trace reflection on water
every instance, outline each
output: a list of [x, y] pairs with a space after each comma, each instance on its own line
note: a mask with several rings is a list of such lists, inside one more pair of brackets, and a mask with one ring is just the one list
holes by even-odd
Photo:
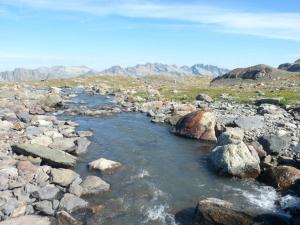
[[[87, 218], [86, 224], [110, 224], [135, 225], [148, 224], [163, 225], [180, 224], [179, 220], [175, 221], [175, 214], [186, 209], [190, 209], [196, 206], [198, 200], [209, 197], [225, 199], [243, 208], [250, 208], [254, 210], [262, 207], [269, 210], [276, 210], [274, 203], [280, 196], [270, 187], [261, 186], [253, 181], [247, 181], [218, 177], [211, 170], [207, 162], [207, 157], [212, 146], [208, 143], [178, 137], [171, 134], [168, 126], [150, 123], [148, 118], [144, 115], [139, 113], [120, 113], [110, 117], [98, 118], [75, 116], [70, 118], [80, 123], [80, 129], [93, 131], [94, 135], [91, 139], [92, 143], [87, 154], [80, 157], [75, 170], [83, 177], [90, 175], [98, 175], [111, 184], [111, 191], [104, 194], [86, 197], [90, 202], [106, 206], [101, 216]], [[125, 167], [112, 175], [103, 175], [96, 171], [90, 171], [87, 167], [88, 162], [102, 157], [121, 162]], [[77, 97], [79, 101], [88, 98], [88, 102], [96, 103], [94, 99], [100, 96], [88, 96]]]

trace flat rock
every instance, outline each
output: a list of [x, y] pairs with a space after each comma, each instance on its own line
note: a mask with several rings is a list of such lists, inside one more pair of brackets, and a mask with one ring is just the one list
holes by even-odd
[[51, 166], [58, 167], [72, 167], [75, 165], [76, 161], [76, 157], [73, 156], [63, 151], [55, 149], [52, 149], [45, 146], [34, 144], [17, 144], [12, 146], [12, 149], [15, 153], [24, 155], [28, 156], [29, 155], [35, 157], [40, 157], [44, 163], [45, 163]]
[[93, 161], [88, 164], [90, 169], [99, 170], [102, 172], [112, 172], [121, 167], [122, 165], [121, 163], [110, 160], [104, 158], [100, 158], [100, 159]]
[[78, 209], [86, 208], [88, 206], [88, 202], [74, 195], [67, 193], [66, 193], [62, 199], [61, 199], [59, 207], [61, 210], [65, 210], [70, 213]]
[[0, 225], [51, 225], [50, 219], [48, 217], [44, 217], [35, 215], [26, 215], [24, 216], [23, 216], [11, 219], [1, 222], [0, 221]]
[[70, 138], [56, 138], [53, 143], [48, 146], [52, 149], [56, 149], [67, 152], [74, 152], [76, 148], [74, 141], [74, 139]]
[[87, 176], [84, 181], [81, 183], [81, 187], [83, 188], [82, 194], [85, 195], [90, 194], [94, 194], [104, 192], [109, 190], [110, 189], [110, 185], [103, 180], [99, 177], [95, 176]]
[[264, 127], [264, 117], [262, 116], [249, 116], [247, 117], [240, 117], [235, 120], [234, 123], [239, 127], [246, 130], [250, 130], [259, 129]]
[[61, 186], [67, 187], [68, 186], [77, 178], [81, 176], [80, 175], [73, 171], [68, 169], [61, 169], [63, 168], [58, 169], [52, 168], [50, 174], [51, 172], [52, 182], [52, 183], [57, 184]]

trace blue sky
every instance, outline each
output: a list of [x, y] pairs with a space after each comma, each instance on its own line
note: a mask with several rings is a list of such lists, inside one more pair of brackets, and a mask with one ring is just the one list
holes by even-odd
[[187, 0], [183, 1], [159, 0], [0, 0], [0, 70], [12, 69], [16, 67], [34, 68], [41, 66], [66, 65], [85, 65], [98, 69], [103, 69], [113, 65], [128, 66], [148, 62], [157, 62], [181, 65], [191, 65], [197, 63], [212, 64], [228, 68], [242, 67], [262, 63], [276, 66], [281, 63], [294, 61], [300, 57], [300, 1], [296, 0], [213, 0], [207, 1]]

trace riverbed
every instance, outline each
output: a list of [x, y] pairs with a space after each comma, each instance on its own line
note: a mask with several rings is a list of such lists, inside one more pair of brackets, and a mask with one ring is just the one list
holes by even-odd
[[[138, 225], [145, 224], [162, 225], [189, 224], [196, 205], [199, 200], [210, 197], [224, 199], [243, 209], [274, 212], [279, 211], [278, 202], [282, 200], [273, 188], [263, 185], [251, 180], [242, 180], [234, 178], [219, 177], [212, 170], [206, 158], [213, 147], [211, 143], [188, 139], [173, 135], [170, 131], [171, 127], [161, 124], [151, 123], [149, 118], [143, 113], [118, 113], [111, 116], [96, 117], [60, 115], [61, 117], [70, 119], [80, 124], [78, 130], [90, 130], [94, 133], [87, 153], [79, 158], [75, 171], [83, 177], [90, 175], [99, 176], [111, 184], [111, 191], [107, 193], [85, 197], [90, 203], [104, 205], [104, 210], [99, 215], [84, 218], [86, 224], [106, 224]], [[71, 99], [70, 106], [74, 107], [84, 105], [90, 108], [95, 108], [107, 105], [112, 105], [112, 97], [93, 95], [77, 90], [78, 96]], [[87, 166], [88, 163], [101, 157], [120, 162], [124, 165], [120, 170], [111, 175], [89, 170]]]

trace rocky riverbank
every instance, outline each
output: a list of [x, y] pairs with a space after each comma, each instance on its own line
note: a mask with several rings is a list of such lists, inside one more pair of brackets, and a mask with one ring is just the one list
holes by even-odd
[[[233, 176], [241, 178], [253, 178], [272, 186], [276, 188], [284, 194], [300, 195], [299, 189], [300, 167], [299, 143], [300, 131], [299, 108], [282, 106], [276, 99], [262, 99], [254, 105], [235, 103], [226, 94], [220, 101], [213, 101], [208, 95], [198, 94], [193, 102], [159, 100], [159, 90], [147, 89], [150, 99], [134, 95], [135, 90], [112, 91], [108, 88], [99, 88], [95, 86], [91, 86], [86, 90], [92, 94], [101, 94], [110, 95], [113, 99], [113, 104], [109, 106], [89, 108], [83, 105], [66, 107], [64, 103], [69, 102], [68, 98], [75, 95], [63, 93], [60, 88], [46, 88], [42, 89], [27, 85], [8, 85], [1, 88], [0, 129], [0, 183], [0, 210], [1, 225], [9, 221], [14, 224], [22, 223], [23, 225], [31, 223], [38, 224], [81, 224], [71, 214], [80, 211], [91, 213], [99, 213], [101, 206], [91, 205], [80, 197], [84, 195], [99, 193], [110, 190], [110, 185], [99, 177], [93, 176], [82, 178], [72, 170], [78, 156], [85, 153], [90, 143], [88, 138], [93, 134], [89, 131], [77, 131], [78, 124], [71, 121], [58, 120], [54, 113], [61, 109], [72, 115], [99, 116], [109, 116], [114, 113], [127, 112], [144, 112], [150, 117], [152, 122], [161, 123], [167, 123], [175, 127], [171, 130], [177, 135], [215, 142], [216, 146], [210, 154], [209, 160], [218, 174], [225, 176]], [[111, 173], [117, 168], [123, 166], [119, 163], [104, 159], [99, 159], [89, 164], [89, 168]], [[287, 209], [296, 216], [299, 208]], [[206, 212], [200, 212], [202, 207], [198, 207], [198, 215]], [[229, 206], [223, 202], [218, 207]], [[219, 212], [228, 212], [227, 208]], [[197, 219], [196, 223], [202, 224]]]

